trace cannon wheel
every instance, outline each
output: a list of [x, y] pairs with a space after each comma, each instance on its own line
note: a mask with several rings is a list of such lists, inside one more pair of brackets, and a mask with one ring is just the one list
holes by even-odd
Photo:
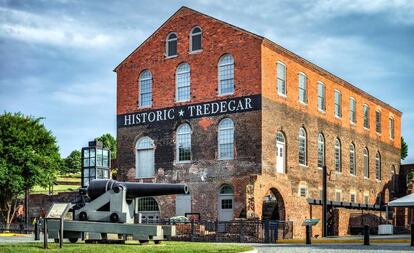
[[69, 241], [72, 243], [76, 243], [78, 240], [78, 238], [69, 238]]
[[154, 244], [160, 244], [162, 242], [159, 240], [154, 240]]
[[150, 241], [148, 240], [139, 240], [139, 243], [142, 244], [146, 244]]
[[87, 221], [88, 219], [87, 213], [83, 211], [79, 214], [79, 220], [82, 221]]

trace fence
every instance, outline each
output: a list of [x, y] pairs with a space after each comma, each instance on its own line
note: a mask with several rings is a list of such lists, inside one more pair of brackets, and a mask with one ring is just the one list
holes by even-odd
[[[293, 238], [293, 222], [289, 221], [249, 220], [237, 220], [233, 221], [209, 221], [187, 222], [176, 224], [176, 236], [171, 240], [184, 241], [213, 242], [230, 242], [253, 243], [273, 243], [281, 239], [289, 239]], [[168, 222], [164, 222], [163, 224], [168, 224]]]
[[15, 223], [10, 224], [9, 229], [6, 229], [6, 224], [2, 223], [0, 223], [0, 232], [4, 232], [7, 231], [11, 232], [28, 234], [32, 233], [34, 229], [34, 226], [30, 224], [30, 225]]

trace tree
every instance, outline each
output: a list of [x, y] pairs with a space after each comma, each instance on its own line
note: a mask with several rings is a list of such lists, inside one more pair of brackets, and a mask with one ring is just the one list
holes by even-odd
[[111, 135], [112, 134], [106, 133], [96, 139], [103, 142], [103, 146], [106, 148], [109, 148], [111, 151], [111, 158], [114, 159], [116, 158], [117, 152], [117, 143], [116, 139]]
[[45, 127], [41, 122], [42, 118], [35, 118], [18, 113], [4, 113], [0, 118], [0, 218], [6, 225], [7, 230], [14, 218], [18, 202], [18, 197], [31, 188], [36, 185], [43, 187], [49, 186], [55, 178], [56, 172], [61, 163], [59, 152], [55, 137]]
[[78, 150], [74, 150], [64, 159], [63, 160], [63, 165], [61, 170], [59, 171], [63, 174], [74, 173], [80, 173], [81, 171], [81, 152]]
[[408, 146], [403, 137], [401, 137], [401, 159], [404, 160], [408, 155]]

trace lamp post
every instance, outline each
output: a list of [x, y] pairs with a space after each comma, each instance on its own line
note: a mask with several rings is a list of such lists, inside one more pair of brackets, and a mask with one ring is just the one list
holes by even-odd
[[322, 176], [323, 174], [322, 183], [322, 235], [323, 237], [327, 237], [327, 168], [325, 164], [323, 167]]
[[88, 147], [82, 148], [82, 170], [81, 172], [82, 176], [81, 183], [82, 187], [87, 187], [92, 180], [97, 179], [109, 179], [110, 175], [110, 150], [103, 147], [103, 142], [95, 140], [88, 143]]

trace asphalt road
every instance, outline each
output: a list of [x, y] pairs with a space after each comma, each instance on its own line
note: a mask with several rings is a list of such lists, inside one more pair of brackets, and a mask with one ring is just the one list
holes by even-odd
[[357, 253], [361, 252], [366, 253], [386, 253], [409, 252], [414, 252], [414, 247], [411, 247], [407, 244], [379, 244], [375, 245], [365, 246], [358, 244], [345, 244], [323, 245], [314, 245], [310, 246], [302, 245], [276, 245], [262, 244], [258, 245], [254, 244], [256, 245], [251, 245], [261, 253], [269, 253], [273, 252], [282, 253], [317, 253], [321, 252], [338, 253]]

